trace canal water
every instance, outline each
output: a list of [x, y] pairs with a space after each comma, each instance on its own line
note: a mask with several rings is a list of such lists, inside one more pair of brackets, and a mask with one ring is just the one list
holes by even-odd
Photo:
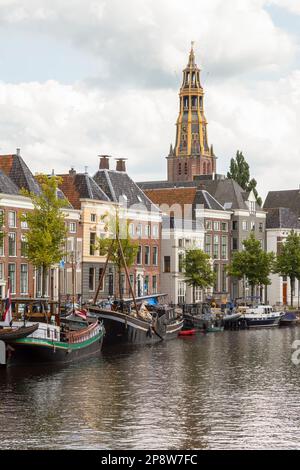
[[0, 369], [0, 449], [15, 449], [300, 449], [300, 366], [294, 365], [291, 359], [293, 341], [300, 338], [300, 327], [292, 328], [215, 333], [165, 342], [153, 346], [118, 348], [103, 351], [101, 357], [58, 368], [20, 368]]

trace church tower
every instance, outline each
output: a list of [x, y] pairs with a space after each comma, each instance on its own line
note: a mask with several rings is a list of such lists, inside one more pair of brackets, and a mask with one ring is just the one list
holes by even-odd
[[192, 44], [187, 67], [183, 71], [183, 80], [179, 95], [180, 101], [180, 109], [177, 121], [176, 141], [175, 148], [171, 144], [168, 160], [168, 182], [185, 181], [192, 181], [196, 175], [210, 175], [216, 172], [216, 158], [213, 151], [213, 147], [208, 145], [207, 128], [207, 122], [204, 113], [204, 93], [200, 81], [200, 70], [195, 63], [195, 56]]

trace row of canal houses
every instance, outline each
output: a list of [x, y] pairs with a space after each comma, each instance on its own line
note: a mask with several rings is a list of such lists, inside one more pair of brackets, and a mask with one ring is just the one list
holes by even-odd
[[[214, 174], [196, 178], [192, 181], [171, 183], [167, 181], [135, 183], [127, 173], [124, 159], [117, 159], [115, 169], [110, 168], [112, 161], [108, 156], [101, 156], [98, 170], [93, 177], [86, 173], [77, 173], [73, 168], [64, 174], [60, 174], [61, 182], [58, 196], [67, 199], [67, 206], [63, 209], [67, 226], [66, 255], [60, 264], [52, 268], [48, 274], [47, 287], [48, 296], [55, 299], [71, 297], [73, 290], [72, 272], [75, 272], [75, 293], [83, 301], [91, 300], [95, 294], [105, 261], [95, 248], [96, 238], [106, 236], [104, 216], [109, 213], [115, 213], [115, 207], [126, 207], [130, 236], [138, 241], [139, 249], [135, 263], [130, 269], [130, 279], [137, 296], [161, 292], [168, 294], [168, 301], [175, 303], [190, 303], [192, 299], [191, 289], [184, 281], [182, 262], [186, 250], [196, 247], [202, 249], [210, 255], [212, 266], [216, 274], [215, 286], [206, 292], [196, 291], [196, 297], [199, 302], [209, 295], [218, 303], [251, 294], [246, 281], [231, 279], [226, 275], [226, 268], [234, 251], [242, 249], [242, 243], [252, 230], [264, 249], [277, 252], [291, 230], [300, 231], [300, 191], [273, 191], [268, 194], [264, 209], [259, 207], [252, 192], [248, 194], [233, 180]], [[0, 294], [3, 299], [6, 295], [8, 277], [10, 281], [12, 297], [40, 297], [42, 290], [42, 276], [39, 270], [34, 269], [25, 257], [27, 223], [20, 221], [20, 216], [33, 208], [31, 200], [20, 193], [23, 188], [35, 193], [41, 192], [38, 183], [17, 149], [17, 153], [10, 155], [0, 155], [0, 211], [4, 236], [0, 251]], [[272, 274], [272, 284], [264, 292], [265, 300], [273, 304], [287, 304], [289, 299], [289, 280]], [[115, 293], [116, 274], [114, 267], [110, 262], [99, 293], [102, 298]], [[124, 273], [122, 281], [124, 295], [129, 297], [129, 287]]]

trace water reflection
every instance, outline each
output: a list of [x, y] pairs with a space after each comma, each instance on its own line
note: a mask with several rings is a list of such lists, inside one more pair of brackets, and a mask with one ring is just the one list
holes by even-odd
[[271, 330], [230, 332], [180, 339], [147, 347], [112, 348], [103, 352], [102, 357], [59, 368], [20, 368], [0, 369], [0, 445], [2, 449], [13, 448], [32, 448], [151, 449], [186, 449], [299, 448], [300, 428], [300, 407], [298, 400], [300, 389], [300, 368], [291, 363], [291, 346], [293, 341], [300, 338], [300, 328]]

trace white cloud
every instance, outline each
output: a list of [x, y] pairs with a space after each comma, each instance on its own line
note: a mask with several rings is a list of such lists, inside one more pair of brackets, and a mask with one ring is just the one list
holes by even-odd
[[93, 55], [95, 60], [104, 64], [103, 77], [99, 77], [102, 86], [120, 82], [120, 73], [125, 85], [157, 87], [173, 85], [174, 71], [180, 72], [186, 60], [186, 55], [191, 39], [195, 40], [205, 68], [218, 75], [233, 75], [242, 72], [289, 64], [294, 56], [296, 49], [292, 39], [284, 32], [275, 27], [270, 17], [263, 7], [268, 0], [188, 0], [184, 2], [177, 0], [72, 0], [43, 0], [5, 0], [4, 3], [0, 0], [0, 22], [22, 28], [57, 37]]
[[[175, 125], [178, 109], [178, 91], [181, 81], [181, 71], [186, 65], [190, 39], [196, 40], [197, 61], [202, 66], [206, 97], [206, 113], [209, 124], [209, 139], [219, 157], [219, 170], [226, 172], [231, 157], [241, 148], [249, 161], [252, 173], [259, 181], [261, 193], [271, 188], [298, 187], [297, 163], [300, 144], [297, 121], [300, 110], [299, 98], [300, 72], [291, 70], [280, 81], [255, 78], [255, 71], [276, 70], [277, 74], [291, 63], [297, 48], [294, 39], [274, 25], [264, 6], [271, 3], [266, 0], [189, 0], [182, 2], [171, 0], [98, 0], [50, 0], [0, 0], [0, 24], [13, 26], [20, 31], [31, 30], [37, 35], [47, 34], [61, 42], [66, 41], [103, 64], [101, 77], [80, 84], [75, 77], [73, 85], [65, 85], [53, 80], [42, 83], [37, 82], [13, 84], [0, 82], [0, 153], [12, 153], [16, 147], [21, 147], [22, 155], [34, 171], [67, 171], [71, 165], [82, 171], [87, 164], [92, 174], [98, 167], [97, 155], [102, 153], [129, 158], [128, 167], [130, 174], [138, 180], [166, 178], [166, 157], [170, 143], [175, 141]], [[212, 79], [204, 80], [208, 70]], [[28, 52], [24, 43], [24, 54]]]
[[300, 14], [300, 5], [299, 0], [270, 0], [270, 4], [273, 4], [286, 9], [292, 13], [299, 14]]

